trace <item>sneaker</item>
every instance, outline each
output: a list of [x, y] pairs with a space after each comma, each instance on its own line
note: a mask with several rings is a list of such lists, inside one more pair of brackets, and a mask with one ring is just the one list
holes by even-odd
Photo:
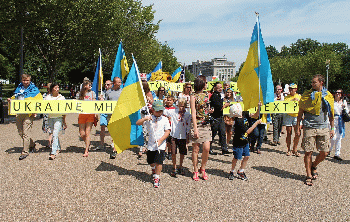
[[234, 175], [232, 171], [229, 173], [228, 179], [231, 180], [235, 179], [234, 178]]
[[222, 155], [229, 154], [231, 153], [226, 149], [227, 150], [222, 150]]
[[159, 188], [160, 184], [160, 179], [158, 178], [154, 178], [154, 188]]
[[242, 180], [247, 180], [248, 179], [245, 174], [244, 172], [237, 172], [238, 179], [239, 178]]
[[181, 175], [185, 175], [185, 171], [183, 167], [179, 168], [178, 169], [178, 173]]
[[211, 155], [217, 155], [217, 153], [212, 150], [210, 150], [209, 153]]
[[22, 160], [26, 158], [29, 154], [27, 153], [22, 153], [19, 158], [19, 160]]
[[117, 153], [114, 149], [113, 151], [110, 155], [110, 159], [115, 159], [117, 154]]
[[344, 160], [342, 158], [338, 156], [334, 156], [334, 159], [340, 161]]

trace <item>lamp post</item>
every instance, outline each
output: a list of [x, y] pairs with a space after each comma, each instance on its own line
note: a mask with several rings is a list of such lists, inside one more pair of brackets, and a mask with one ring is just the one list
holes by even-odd
[[328, 58], [325, 63], [326, 65], [326, 70], [327, 74], [326, 81], [326, 87], [328, 91], [328, 73], [329, 69], [330, 61]]

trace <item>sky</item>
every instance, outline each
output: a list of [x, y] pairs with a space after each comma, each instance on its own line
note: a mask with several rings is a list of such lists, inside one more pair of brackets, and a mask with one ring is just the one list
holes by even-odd
[[216, 0], [209, 1], [205, 0], [141, 0], [144, 7], [152, 4], [155, 12], [155, 22], [161, 19], [159, 31], [156, 35], [157, 39], [173, 48], [178, 61], [187, 65], [197, 60], [206, 61], [225, 56], [227, 60], [235, 62], [238, 70], [240, 64], [244, 62], [248, 53], [251, 36], [256, 20], [255, 12], [259, 13], [261, 30], [265, 46], [274, 45], [279, 52], [283, 45], [289, 46], [299, 39], [311, 38], [321, 43], [332, 43], [343, 42], [350, 45], [350, 0], [319, 0], [315, 1], [299, 0]]

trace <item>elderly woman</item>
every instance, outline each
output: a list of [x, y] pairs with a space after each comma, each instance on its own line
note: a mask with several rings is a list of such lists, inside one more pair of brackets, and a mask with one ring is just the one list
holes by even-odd
[[335, 94], [334, 97], [334, 113], [335, 117], [334, 122], [335, 131], [335, 135], [331, 140], [331, 144], [329, 152], [331, 152], [334, 146], [335, 146], [335, 152], [334, 159], [341, 161], [343, 160], [340, 156], [341, 145], [341, 141], [345, 136], [345, 124], [343, 119], [342, 118], [342, 111], [344, 110], [348, 113], [349, 113], [349, 109], [348, 109], [346, 100], [343, 100], [343, 91], [342, 89], [338, 89]]

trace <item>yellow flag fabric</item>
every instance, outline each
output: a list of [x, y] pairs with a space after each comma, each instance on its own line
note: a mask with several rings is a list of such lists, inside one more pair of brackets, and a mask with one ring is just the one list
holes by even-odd
[[[322, 92], [316, 92], [315, 95], [315, 99], [313, 100], [312, 101], [311, 94], [313, 91], [314, 90], [308, 90], [304, 92], [299, 102], [299, 107], [305, 111], [315, 115], [319, 115], [320, 113], [321, 106], [322, 102]], [[328, 91], [327, 90], [327, 94], [324, 98], [329, 104], [330, 106], [332, 115], [334, 116], [334, 99], [332, 94]]]

